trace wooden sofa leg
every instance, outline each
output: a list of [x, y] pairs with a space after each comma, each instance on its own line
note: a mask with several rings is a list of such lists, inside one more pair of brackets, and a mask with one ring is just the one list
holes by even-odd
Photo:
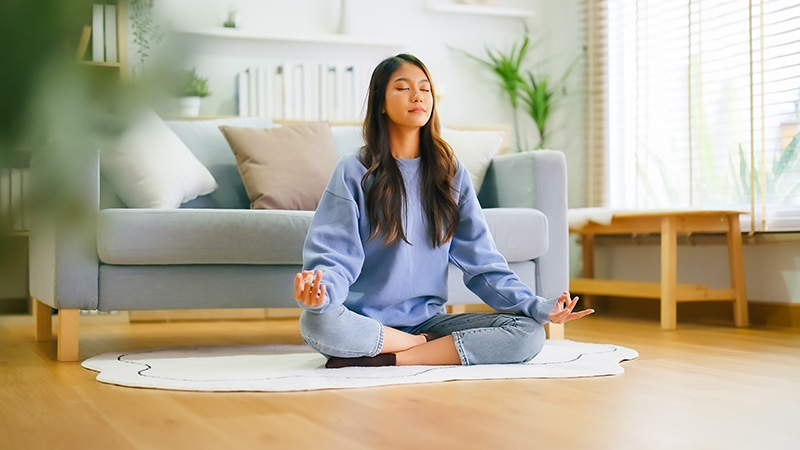
[[564, 339], [565, 335], [564, 324], [560, 324], [546, 323], [545, 328], [547, 339]]
[[78, 332], [79, 316], [79, 309], [58, 309], [58, 326], [57, 357], [58, 361], [73, 362], [78, 360], [78, 350], [79, 336]]
[[32, 297], [32, 301], [34, 310], [36, 327], [36, 341], [49, 341], [53, 340], [52, 327], [52, 308], [48, 305]]

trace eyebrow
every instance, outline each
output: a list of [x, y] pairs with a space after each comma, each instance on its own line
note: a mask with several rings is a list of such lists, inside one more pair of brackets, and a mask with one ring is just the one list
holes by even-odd
[[[412, 82], [412, 80], [402, 77], [400, 77], [396, 79], [395, 78], [394, 82], [404, 81], [408, 82]], [[430, 81], [426, 78], [424, 79], [422, 79], [421, 82], [425, 82], [430, 84]]]

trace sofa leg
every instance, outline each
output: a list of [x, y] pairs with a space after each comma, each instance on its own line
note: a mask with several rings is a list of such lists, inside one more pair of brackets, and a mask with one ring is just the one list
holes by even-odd
[[58, 326], [57, 357], [58, 361], [73, 362], [78, 360], [78, 350], [79, 336], [78, 332], [79, 316], [79, 309], [58, 309]]
[[49, 341], [53, 340], [52, 327], [52, 308], [48, 305], [32, 297], [32, 302], [34, 310], [36, 327], [36, 341]]
[[548, 339], [565, 339], [565, 334], [564, 325], [560, 324], [546, 323], [545, 326], [546, 335]]

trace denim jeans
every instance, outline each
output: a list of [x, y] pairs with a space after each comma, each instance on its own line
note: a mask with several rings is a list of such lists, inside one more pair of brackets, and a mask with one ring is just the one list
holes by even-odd
[[[462, 365], [518, 363], [529, 361], [539, 353], [544, 345], [545, 335], [543, 326], [531, 318], [519, 315], [492, 313], [464, 313], [460, 314], [438, 314], [418, 325], [398, 329], [411, 334], [432, 333], [444, 335], [452, 334]], [[325, 356], [349, 357], [374, 356], [381, 352], [384, 336], [383, 325], [378, 321], [353, 312], [342, 306], [330, 308], [321, 314], [304, 311], [299, 319], [302, 337], [307, 344]]]

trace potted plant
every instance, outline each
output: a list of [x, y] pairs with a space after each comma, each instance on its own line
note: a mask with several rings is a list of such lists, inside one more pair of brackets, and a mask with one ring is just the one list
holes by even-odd
[[201, 102], [201, 98], [209, 96], [210, 94], [207, 77], [200, 77], [197, 73], [195, 67], [185, 72], [182, 83], [179, 89], [180, 111], [181, 115], [188, 116], [198, 116]]
[[510, 52], [493, 51], [486, 46], [486, 52], [488, 59], [477, 57], [462, 50], [456, 49], [470, 58], [476, 61], [496, 75], [500, 82], [500, 86], [507, 96], [512, 109], [517, 151], [521, 151], [528, 146], [521, 141], [518, 113], [521, 104], [536, 126], [539, 136], [539, 141], [535, 149], [544, 148], [548, 134], [547, 122], [557, 104], [558, 96], [566, 94], [565, 82], [577, 64], [582, 55], [578, 55], [559, 78], [553, 83], [550, 76], [539, 71], [525, 70], [523, 66], [530, 48], [538, 45], [541, 41], [530, 46], [530, 39], [527, 32], [523, 36], [521, 42], [512, 44]]

